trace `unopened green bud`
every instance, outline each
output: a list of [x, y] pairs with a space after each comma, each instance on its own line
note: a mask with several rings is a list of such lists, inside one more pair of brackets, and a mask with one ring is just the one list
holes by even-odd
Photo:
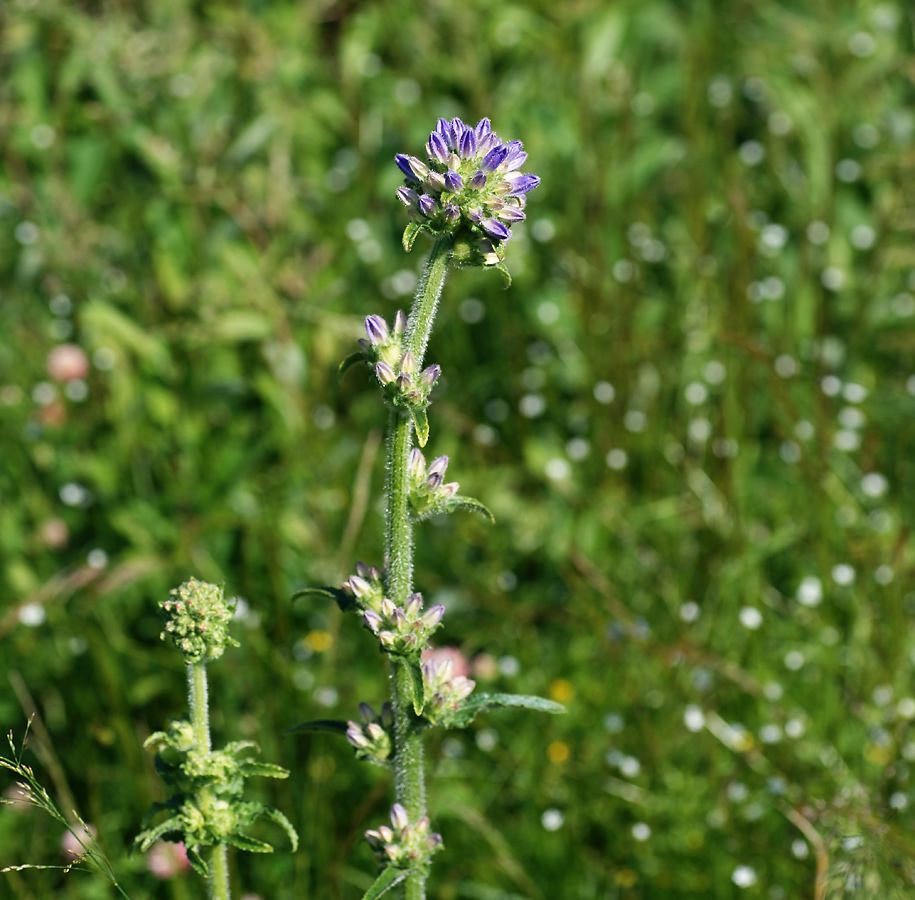
[[178, 588], [171, 590], [168, 599], [160, 604], [165, 616], [165, 628], [160, 637], [165, 640], [166, 635], [170, 636], [189, 664], [212, 661], [220, 657], [227, 646], [240, 646], [228, 633], [228, 627], [234, 612], [234, 602], [230, 605], [224, 597], [222, 587], [199, 581], [192, 577]]

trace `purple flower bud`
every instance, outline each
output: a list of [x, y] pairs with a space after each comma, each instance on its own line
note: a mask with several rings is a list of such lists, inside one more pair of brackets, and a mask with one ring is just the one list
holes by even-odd
[[381, 611], [386, 617], [390, 618], [396, 608], [395, 604], [389, 598], [383, 598], [381, 604]]
[[432, 629], [439, 625], [445, 613], [445, 607], [441, 604], [437, 604], [429, 609], [422, 617], [423, 624], [429, 629]]
[[408, 470], [411, 477], [419, 479], [424, 478], [426, 465], [423, 453], [419, 448], [412, 448], [408, 463]]
[[359, 711], [363, 721], [367, 723], [376, 720], [376, 713], [372, 706], [363, 702], [359, 704]]
[[405, 186], [402, 186], [397, 189], [396, 194], [397, 196], [406, 207], [415, 209], [418, 201], [418, 196], [416, 192], [410, 188]]
[[409, 391], [412, 386], [410, 373], [402, 373], [396, 377], [396, 384], [398, 389], [403, 392]]
[[441, 374], [441, 367], [437, 364], [433, 364], [425, 369], [421, 374], [421, 381], [425, 386], [430, 387], [437, 381]]
[[436, 131], [445, 138], [448, 139], [450, 135], [450, 122], [446, 119], [440, 118], [437, 120]]
[[448, 190], [454, 193], [458, 192], [462, 188], [463, 182], [462, 177], [457, 173], [450, 169], [447, 174], [444, 176], [445, 186]]
[[389, 339], [389, 332], [388, 327], [383, 318], [377, 315], [368, 315], [365, 320], [365, 325], [368, 336], [372, 344], [377, 344], [386, 343]]
[[442, 485], [443, 479], [442, 474], [438, 472], [427, 475], [426, 482], [427, 489], [431, 492], [435, 492]]
[[348, 586], [353, 595], [358, 598], [364, 596], [372, 590], [371, 585], [364, 579], [357, 575], [354, 575], [349, 578], [348, 582], [344, 582], [344, 587]]
[[434, 851], [442, 845], [443, 841], [441, 834], [437, 833], [430, 833], [426, 839], [426, 845], [430, 851]]
[[461, 156], [466, 159], [473, 158], [476, 153], [476, 137], [474, 131], [468, 128], [464, 130], [461, 136], [456, 148]]
[[475, 685], [475, 681], [462, 676], [459, 676], [451, 680], [452, 698], [454, 702], [459, 702], [467, 697], [473, 692]]
[[526, 193], [535, 188], [540, 184], [540, 178], [534, 175], [512, 172], [505, 176], [506, 180], [510, 183], [511, 187], [510, 196], [515, 196]]
[[439, 493], [443, 498], [449, 499], [457, 494], [459, 487], [459, 482], [451, 482], [442, 485]]
[[484, 156], [493, 149], [501, 145], [498, 135], [494, 132], [490, 131], [481, 137], [478, 137], [477, 144], [477, 156]]
[[435, 159], [442, 163], [445, 163], [448, 155], [448, 146], [442, 135], [437, 131], [433, 131], [430, 135], [429, 141], [426, 146], [427, 152], [430, 159]]
[[431, 189], [441, 192], [445, 189], [446, 185], [444, 176], [437, 172], [430, 172], [428, 176], [425, 180], [425, 184]]
[[512, 141], [505, 145], [508, 153], [499, 168], [499, 172], [509, 172], [517, 170], [527, 160], [527, 154], [523, 151], [521, 141]]
[[447, 220], [449, 224], [456, 224], [460, 218], [460, 209], [458, 205], [452, 202], [448, 202], [444, 204], [443, 209]]
[[415, 373], [417, 365], [415, 356], [412, 352], [408, 350], [403, 355], [400, 361], [400, 371], [412, 374]]
[[466, 209], [466, 214], [469, 219], [476, 224], [479, 224], [483, 218], [483, 210], [479, 207], [470, 207]]
[[432, 197], [427, 194], [423, 194], [418, 199], [418, 208], [421, 214], [430, 218], [438, 209], [438, 204]]
[[357, 561], [356, 566], [356, 571], [359, 576], [365, 578], [370, 577], [371, 570], [369, 566], [362, 561]]
[[508, 154], [508, 150], [503, 146], [499, 145], [488, 152], [481, 162], [481, 169], [486, 172], [493, 172], [502, 162]]
[[476, 190], [480, 190], [486, 185], [487, 177], [483, 171], [477, 170], [471, 178], [469, 184], [470, 187]]
[[484, 231], [491, 236], [501, 240], [505, 240], [509, 238], [510, 232], [508, 228], [496, 219], [486, 218], [480, 224]]
[[384, 624], [382, 618], [375, 612], [371, 610], [365, 610], [363, 613], [363, 620], [365, 625], [377, 635], [379, 631]]
[[446, 472], [449, 462], [449, 457], [445, 454], [434, 459], [429, 465], [427, 471], [429, 475], [435, 474], [442, 475]]
[[394, 335], [400, 337], [405, 331], [407, 320], [406, 316], [403, 310], [398, 310], [394, 319]]
[[360, 727], [354, 722], [348, 722], [349, 727], [346, 732], [347, 739], [354, 748], [361, 749], [368, 747], [370, 743], [363, 733]]
[[409, 181], [415, 181], [416, 177], [410, 167], [408, 155], [403, 154], [395, 154], [395, 161], [397, 165]]
[[450, 125], [450, 135], [451, 137], [450, 146], [456, 150], [459, 148], [461, 137], [465, 130], [464, 123], [457, 117], [452, 119]]
[[422, 161], [415, 157], [409, 156], [411, 157], [407, 157], [408, 161], [409, 167], [416, 178], [424, 179], [429, 175], [430, 169]]
[[407, 622], [406, 614], [402, 608], [397, 607], [391, 617], [392, 623], [398, 631], [402, 631], [406, 628]]
[[369, 829], [363, 835], [373, 848], [382, 843], [383, 839], [380, 833], [380, 830]]
[[413, 620], [417, 617], [422, 608], [422, 598], [420, 594], [415, 592], [410, 594], [405, 603], [404, 611], [408, 619]]
[[489, 118], [483, 117], [477, 124], [474, 130], [476, 139], [479, 141], [485, 135], [491, 133], [491, 123]]
[[498, 218], [508, 222], [515, 222], [522, 221], [526, 218], [526, 214], [520, 208], [513, 206], [507, 205], [500, 209], [497, 213]]
[[392, 825], [396, 830], [401, 830], [409, 825], [409, 820], [405, 808], [399, 803], [395, 803], [391, 810], [391, 819]]
[[377, 638], [382, 645], [386, 647], [393, 647], [397, 639], [395, 634], [388, 630], [377, 632]]
[[396, 376], [391, 366], [383, 361], [376, 362], [375, 368], [376, 376], [380, 382], [384, 385], [388, 384], [394, 381]]

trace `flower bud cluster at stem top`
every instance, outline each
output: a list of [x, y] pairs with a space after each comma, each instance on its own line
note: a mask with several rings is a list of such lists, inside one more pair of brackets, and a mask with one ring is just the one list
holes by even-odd
[[365, 325], [368, 338], [359, 341], [365, 359], [373, 366], [374, 372], [387, 400], [397, 407], [423, 409], [428, 405], [428, 397], [441, 372], [439, 365], [432, 365], [419, 372], [416, 358], [412, 352], [404, 349], [404, 335], [407, 323], [404, 313], [398, 310], [392, 329], [379, 315], [371, 315], [366, 318]]
[[224, 597], [222, 587], [199, 581], [192, 577], [185, 583], [169, 592], [169, 598], [159, 604], [163, 611], [165, 619], [165, 629], [160, 636], [164, 641], [167, 635], [171, 637], [175, 645], [184, 655], [189, 664], [212, 661], [220, 657], [228, 646], [240, 646], [228, 633], [228, 626], [234, 614], [234, 603], [228, 603]]
[[442, 660], [426, 659], [421, 666], [426, 700], [423, 712], [424, 717], [434, 724], [440, 721], [446, 725], [448, 713], [457, 711], [462, 701], [472, 694], [476, 682], [463, 676], [454, 676], [454, 659], [446, 658]]
[[429, 861], [432, 855], [443, 847], [441, 835], [430, 831], [430, 822], [428, 817], [424, 816], [414, 823], [410, 824], [405, 808], [397, 802], [392, 808], [391, 815], [392, 828], [384, 825], [365, 832], [366, 839], [375, 851], [380, 863], [398, 868], [423, 868]]
[[523, 220], [527, 193], [541, 183], [539, 177], [519, 172], [527, 157], [520, 141], [503, 142], [493, 130], [489, 118], [483, 118], [474, 126], [465, 125], [459, 118], [439, 120], [425, 147], [428, 163], [407, 154], [396, 154], [395, 161], [405, 177], [404, 185], [397, 190], [397, 196], [410, 210], [417, 226], [437, 237], [449, 234], [464, 239], [475, 251], [476, 258], [463, 261], [472, 265], [497, 265], [503, 257], [503, 244], [510, 238], [512, 224]]

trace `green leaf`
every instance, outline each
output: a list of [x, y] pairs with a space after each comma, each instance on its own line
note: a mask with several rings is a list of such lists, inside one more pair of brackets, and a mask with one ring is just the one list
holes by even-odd
[[421, 447], [425, 447], [429, 436], [429, 427], [427, 414], [425, 409], [419, 409], [411, 407], [410, 411], [415, 428], [418, 443]]
[[462, 702], [458, 710], [441, 717], [438, 723], [450, 727], [465, 727], [471, 723], [479, 713], [489, 709], [500, 708], [526, 709], [554, 714], [566, 713], [565, 707], [558, 703], [537, 696], [508, 694], [472, 694]]
[[338, 379], [342, 379], [346, 371], [354, 365], [360, 362], [366, 363], [366, 358], [362, 351], [356, 351], [347, 356], [341, 363], [338, 369]]
[[348, 727], [346, 721], [334, 720], [312, 720], [295, 725], [284, 730], [284, 733], [303, 731], [328, 731], [345, 735]]
[[495, 524], [495, 518], [492, 512], [482, 503], [474, 498], [458, 496], [452, 499], [451, 509], [458, 510], [462, 509], [478, 513], [488, 519], [491, 524]]
[[502, 275], [504, 283], [503, 287], [507, 290], [510, 286], [512, 281], [510, 273], [504, 263], [501, 262], [492, 267]]
[[383, 870], [376, 880], [364, 895], [362, 900], [374, 900], [384, 894], [389, 890], [394, 887], [406, 878], [409, 870], [405, 869], [400, 869], [389, 866]]
[[188, 860], [195, 872], [204, 877], [208, 877], [209, 872], [207, 864], [201, 855], [196, 845], [186, 848]]
[[414, 711], [417, 716], [421, 715], [424, 707], [424, 687], [421, 664], [421, 657], [417, 656], [416, 658], [412, 658], [404, 659], [404, 664], [407, 666], [413, 681], [413, 703]]
[[357, 610], [358, 606], [354, 598], [341, 589], [330, 587], [309, 587], [298, 591], [292, 595], [292, 600], [308, 596], [322, 597], [322, 599], [331, 599], [335, 601], [342, 612], [348, 612]]
[[223, 836], [224, 841], [242, 850], [257, 853], [272, 853], [274, 848], [270, 844], [250, 837], [241, 833], [228, 833]]
[[265, 815], [283, 828], [289, 838], [293, 852], [297, 851], [299, 842], [297, 833], [291, 823], [285, 815], [277, 809], [270, 807], [265, 807], [263, 814]]
[[239, 767], [242, 773], [245, 777], [252, 776], [259, 776], [283, 779], [288, 778], [290, 774], [289, 770], [274, 764], [245, 760], [240, 763]]
[[405, 251], [410, 252], [417, 235], [418, 235], [422, 228], [419, 224], [410, 222], [406, 227], [404, 231], [402, 241]]

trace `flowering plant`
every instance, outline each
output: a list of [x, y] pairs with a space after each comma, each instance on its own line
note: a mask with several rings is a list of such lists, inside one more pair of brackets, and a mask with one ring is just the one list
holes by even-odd
[[440, 455], [428, 463], [413, 438], [423, 448], [431, 436], [427, 411], [441, 368], [436, 363], [423, 368], [425, 352], [448, 267], [480, 266], [497, 269], [511, 283], [503, 260], [512, 225], [525, 219], [526, 194], [539, 184], [539, 177], [519, 172], [527, 157], [520, 141], [502, 142], [485, 117], [474, 128], [457, 119], [439, 120], [426, 145], [428, 164], [411, 155], [397, 154], [395, 160], [406, 181], [396, 194], [412, 213], [402, 241], [408, 251], [421, 231], [436, 238], [408, 316], [399, 310], [390, 325], [375, 313], [365, 318], [366, 337], [341, 367], [341, 372], [362, 361], [373, 375], [389, 411], [384, 564], [381, 568], [360, 563], [340, 588], [309, 588], [299, 594], [334, 598], [345, 612], [355, 611], [390, 660], [392, 692], [389, 708], [378, 717], [365, 703], [361, 707], [363, 726], [356, 722], [305, 722], [298, 729], [329, 728], [347, 736], [359, 759], [394, 768], [396, 801], [391, 813], [392, 827], [382, 826], [365, 833], [381, 864], [381, 872], [363, 900], [372, 900], [403, 882], [405, 900], [423, 899], [432, 855], [442, 849], [442, 837], [432, 831], [426, 811], [422, 735], [429, 727], [465, 727], [484, 709], [514, 707], [562, 713], [561, 705], [535, 696], [475, 693], [475, 681], [455, 673], [453, 663], [423, 658], [431, 652], [430, 638], [441, 626], [447, 609], [441, 603], [425, 608], [421, 595], [413, 589], [413, 526], [427, 517], [467, 509], [494, 518], [481, 502], [458, 494], [459, 483], [443, 481], [450, 459]]

